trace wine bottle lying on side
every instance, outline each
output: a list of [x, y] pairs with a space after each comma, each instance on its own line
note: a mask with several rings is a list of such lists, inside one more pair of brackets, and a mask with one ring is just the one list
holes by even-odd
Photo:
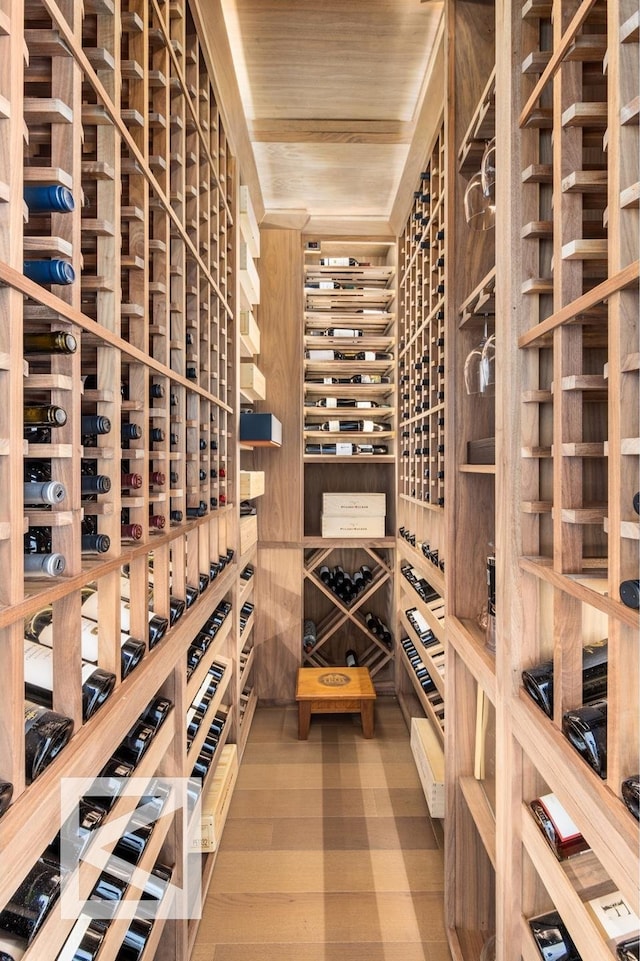
[[563, 715], [562, 726], [563, 732], [577, 751], [602, 779], [606, 779], [607, 763], [607, 699], [603, 699], [567, 712]]
[[[606, 638], [601, 641], [585, 646], [583, 650], [583, 704], [588, 704], [606, 695], [607, 684], [608, 647]], [[549, 717], [553, 717], [553, 660], [548, 660], [523, 671], [522, 679], [525, 690], [535, 702]]]

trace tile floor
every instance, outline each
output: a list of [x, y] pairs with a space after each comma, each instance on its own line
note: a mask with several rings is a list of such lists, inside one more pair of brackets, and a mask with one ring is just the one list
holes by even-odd
[[313, 716], [309, 741], [297, 741], [297, 708], [258, 708], [235, 789], [192, 961], [450, 961], [443, 921], [443, 861], [441, 824], [431, 821], [410, 750], [408, 734], [399, 708], [393, 698], [379, 698], [376, 705], [376, 732], [374, 740], [363, 740], [357, 716]]

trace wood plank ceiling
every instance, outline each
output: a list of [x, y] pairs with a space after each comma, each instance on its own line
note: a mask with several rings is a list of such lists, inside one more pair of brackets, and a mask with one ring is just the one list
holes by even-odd
[[[438, 121], [439, 98], [433, 96], [433, 85], [443, 87], [443, 61], [433, 53], [441, 34], [443, 3], [439, 0], [423, 3], [418, 0], [221, 0], [240, 95], [257, 168], [266, 221], [322, 232], [393, 233], [400, 227], [397, 219], [405, 214], [409, 194], [429, 144], [423, 141]], [[429, 99], [424, 95], [431, 80]]]

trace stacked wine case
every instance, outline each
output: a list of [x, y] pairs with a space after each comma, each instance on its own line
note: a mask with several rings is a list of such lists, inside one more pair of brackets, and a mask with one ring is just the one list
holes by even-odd
[[[217, 825], [224, 824], [230, 781], [215, 777], [220, 758], [230, 778], [237, 767], [240, 714], [243, 718], [241, 752], [256, 703], [241, 699], [240, 656], [248, 628], [246, 580], [238, 578], [238, 480], [236, 417], [238, 405], [238, 174], [211, 76], [210, 50], [200, 41], [198, 7], [182, 0], [117, 3], [95, 0], [86, 3], [6, 3], [0, 12], [1, 157], [0, 162], [0, 382], [0, 480], [1, 644], [7, 685], [0, 709], [0, 848], [21, 854], [4, 860], [0, 890], [0, 943], [11, 937], [13, 908], [28, 889], [54, 904], [30, 872], [40, 857], [56, 859], [50, 847], [68, 812], [58, 789], [64, 778], [128, 775], [161, 785], [173, 777], [202, 777], [188, 805], [216, 788], [226, 800]], [[131, 932], [123, 904], [139, 895], [132, 882], [120, 887], [102, 879], [116, 906], [108, 927], [84, 932], [87, 948], [116, 958], [123, 942], [133, 957], [187, 959], [196, 936], [197, 920], [168, 920], [174, 895], [167, 885], [161, 917]], [[136, 864], [148, 876], [158, 861], [166, 877], [181, 877], [183, 852], [196, 850], [195, 868], [206, 892], [216, 853], [198, 851], [199, 823], [173, 814], [167, 804]], [[55, 959], [74, 928], [55, 908], [15, 942], [15, 957]], [[90, 871], [80, 881], [81, 898], [89, 898], [100, 872]], [[110, 819], [132, 810], [132, 800], [119, 798], [106, 813]], [[118, 848], [132, 855], [141, 837], [134, 831]], [[151, 705], [165, 704], [160, 724]]]

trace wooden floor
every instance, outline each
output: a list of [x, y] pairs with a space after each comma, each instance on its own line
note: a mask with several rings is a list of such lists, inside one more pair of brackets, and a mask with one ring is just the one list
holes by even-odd
[[359, 718], [346, 715], [313, 716], [308, 741], [298, 741], [296, 708], [258, 708], [244, 754], [192, 961], [450, 961], [443, 923], [443, 858], [441, 822], [431, 822], [411, 754], [407, 730], [395, 700], [386, 697], [377, 702], [375, 739], [363, 740]]

